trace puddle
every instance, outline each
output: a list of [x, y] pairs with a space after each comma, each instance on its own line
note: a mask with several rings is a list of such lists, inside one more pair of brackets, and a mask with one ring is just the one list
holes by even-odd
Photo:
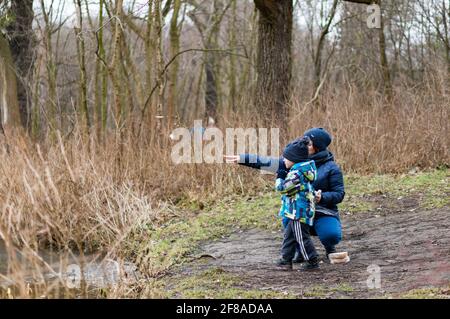
[[[51, 282], [59, 280], [61, 284], [70, 288], [80, 288], [82, 281], [88, 286], [96, 288], [101, 288], [110, 287], [124, 281], [131, 282], [137, 281], [140, 276], [136, 266], [130, 262], [123, 262], [116, 260], [103, 258], [100, 254], [92, 254], [81, 256], [78, 254], [70, 254], [47, 250], [43, 250], [36, 256], [30, 258], [24, 257], [21, 252], [16, 252], [16, 260], [22, 273], [22, 277], [25, 281], [30, 283], [42, 281]], [[7, 250], [4, 243], [0, 241], [0, 274], [7, 278], [0, 277], [0, 287], [8, 287], [14, 283], [10, 279], [15, 276], [7, 273], [10, 260]], [[34, 260], [32, 264], [30, 260]]]

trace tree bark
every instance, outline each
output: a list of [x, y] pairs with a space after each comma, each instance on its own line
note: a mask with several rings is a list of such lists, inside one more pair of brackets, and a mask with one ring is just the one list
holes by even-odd
[[87, 9], [87, 14], [91, 29], [92, 29], [97, 42], [97, 48], [95, 64], [94, 95], [95, 95], [94, 110], [95, 116], [93, 120], [97, 127], [97, 135], [99, 139], [102, 132], [106, 131], [107, 117], [107, 81], [108, 73], [102, 61], [105, 61], [105, 50], [103, 41], [104, 15], [105, 0], [100, 0], [98, 5], [99, 9], [97, 27], [95, 27], [94, 22], [91, 17], [88, 4], [88, 0], [85, 0], [85, 5]]
[[277, 1], [269, 0], [255, 0], [255, 5], [259, 12], [257, 62], [256, 66], [257, 74], [257, 80], [254, 100], [261, 115], [266, 124], [274, 122], [281, 127], [288, 115], [288, 110], [287, 105], [291, 90], [292, 44], [293, 0], [281, 0]]
[[77, 52], [80, 71], [79, 88], [80, 94], [79, 98], [81, 119], [84, 119], [89, 133], [90, 128], [91, 124], [89, 113], [87, 97], [87, 79], [86, 60], [86, 56], [85, 41], [83, 33], [83, 20], [82, 5], [81, 0], [77, 0], [73, 2], [76, 7], [78, 24], [74, 29], [77, 39]]
[[[205, 88], [205, 119], [207, 125], [216, 125], [218, 121], [217, 118], [217, 110], [219, 106], [219, 83], [217, 80], [217, 56], [215, 52], [205, 52], [205, 73], [206, 77]], [[218, 47], [218, 37], [220, 29], [220, 24], [228, 7], [223, 8], [219, 1], [215, 0], [213, 4], [213, 14], [208, 18], [212, 24], [206, 35], [206, 39], [204, 41], [206, 50], [212, 50]]]
[[119, 49], [120, 50], [122, 32], [119, 18], [122, 17], [123, 4], [123, 0], [118, 0], [115, 4], [115, 13], [116, 17], [115, 21], [113, 37], [113, 44], [111, 61], [109, 67], [109, 72], [111, 80], [113, 86], [116, 129], [122, 128], [123, 114], [122, 93], [122, 87], [120, 83], [120, 55]]
[[[237, 109], [236, 102], [237, 91], [236, 84], [236, 56], [232, 53], [229, 58], [230, 59], [229, 64], [229, 104], [233, 113], [236, 113]], [[232, 0], [232, 17], [231, 26], [229, 23], [229, 47], [232, 48], [237, 47], [237, 39], [236, 35], [237, 31], [237, 0]]]
[[[177, 80], [179, 67], [179, 63], [178, 59], [173, 62], [169, 75], [169, 81], [167, 105], [167, 113], [168, 127], [170, 131], [173, 126], [176, 102], [177, 90], [178, 85]], [[178, 25], [178, 19], [181, 7], [181, 0], [175, 0], [173, 4], [173, 12], [170, 24], [170, 52], [172, 57], [176, 55], [180, 50], [180, 32], [181, 26]]]
[[32, 23], [34, 18], [33, 5], [33, 0], [22, 0], [20, 1], [11, 1], [10, 13], [14, 17], [14, 21], [7, 27], [7, 32], [9, 40], [9, 44], [18, 75], [17, 88], [21, 121], [24, 127], [28, 126], [29, 113], [28, 110], [28, 97], [26, 85], [31, 66], [33, 62], [33, 48], [34, 38], [32, 28]]
[[0, 31], [0, 130], [3, 131], [4, 124], [12, 126], [20, 125], [20, 116], [17, 92], [16, 78], [11, 53], [9, 49], [8, 43], [4, 37]]
[[214, 69], [215, 64], [215, 60], [213, 56], [214, 53], [206, 53], [205, 70], [206, 77], [205, 90], [205, 115], [207, 124], [212, 125], [216, 124], [217, 120], [217, 115], [218, 97], [217, 86]]
[[381, 26], [379, 30], [379, 42], [380, 58], [380, 62], [382, 70], [384, 86], [384, 91], [385, 95], [389, 101], [392, 99], [392, 86], [391, 81], [390, 70], [386, 53], [386, 42], [384, 32], [384, 26], [383, 19], [381, 16]]

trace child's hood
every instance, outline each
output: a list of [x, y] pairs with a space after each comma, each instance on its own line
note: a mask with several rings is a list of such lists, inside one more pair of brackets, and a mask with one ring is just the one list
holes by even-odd
[[305, 162], [297, 163], [292, 166], [291, 171], [295, 170], [299, 172], [304, 175], [305, 178], [310, 182], [314, 182], [316, 179], [317, 175], [317, 171], [315, 163], [312, 159], [311, 161]]

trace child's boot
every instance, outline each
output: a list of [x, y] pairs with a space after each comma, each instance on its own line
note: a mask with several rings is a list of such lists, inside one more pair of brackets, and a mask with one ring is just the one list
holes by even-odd
[[301, 265], [300, 271], [307, 271], [317, 269], [319, 268], [319, 259], [318, 257], [314, 257], [305, 263]]
[[288, 270], [292, 270], [293, 268], [292, 261], [289, 261], [282, 258], [280, 258], [276, 263], [277, 267], [283, 269]]
[[305, 262], [305, 261], [301, 253], [297, 252], [293, 260], [291, 261], [295, 264], [299, 264]]

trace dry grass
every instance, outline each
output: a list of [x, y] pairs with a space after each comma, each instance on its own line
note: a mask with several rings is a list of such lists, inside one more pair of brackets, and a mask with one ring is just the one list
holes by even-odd
[[[128, 237], [145, 225], [155, 225], [161, 222], [160, 208], [157, 202], [144, 192], [144, 188], [135, 176], [117, 172], [117, 164], [114, 160], [115, 147], [108, 148], [109, 152], [103, 152], [92, 149], [93, 143], [84, 141], [80, 136], [64, 143], [59, 135], [55, 143], [43, 146], [35, 145], [20, 137], [8, 140], [9, 147], [2, 150], [0, 168], [2, 175], [0, 182], [0, 200], [2, 204], [0, 212], [0, 238], [5, 244], [8, 255], [9, 270], [5, 279], [18, 285], [21, 296], [26, 296], [28, 289], [25, 284], [25, 274], [29, 275], [32, 268], [32, 277], [43, 279], [43, 273], [52, 273], [52, 266], [40, 256], [39, 250], [59, 250], [63, 259], [68, 260], [71, 254], [83, 255], [98, 251], [104, 252], [103, 258], [123, 258], [129, 253], [125, 250]], [[44, 290], [43, 295], [49, 293]]]
[[345, 172], [368, 173], [401, 173], [416, 167], [420, 169], [433, 168], [450, 165], [450, 152], [449, 148], [450, 132], [450, 89], [448, 82], [442, 81], [437, 87], [426, 89], [407, 88], [399, 89], [391, 104], [386, 103], [373, 92], [357, 93], [357, 89], [353, 87], [346, 91], [335, 93], [325, 93], [322, 102], [326, 106], [326, 110], [314, 111], [308, 114], [300, 103], [294, 103], [292, 114], [299, 114], [290, 126], [292, 137], [300, 134], [309, 127], [320, 126], [327, 128], [335, 138], [331, 148]]
[[[169, 218], [182, 218], [171, 203], [197, 198], [208, 191], [208, 185], [213, 182], [218, 186], [211, 195], [229, 191], [234, 186], [223, 181], [233, 179], [233, 169], [216, 172], [212, 165], [204, 169], [198, 165], [190, 165], [174, 168], [170, 161], [170, 150], [162, 150], [135, 142], [131, 138], [121, 141], [113, 135], [102, 143], [78, 133], [64, 140], [58, 132], [51, 142], [34, 143], [20, 133], [10, 132], [3, 141], [0, 156], [0, 169], [2, 176], [0, 180], [0, 239], [7, 256], [8, 268], [5, 275], [0, 274], [0, 284], [12, 284], [12, 290], [0, 292], [5, 297], [73, 296], [73, 291], [62, 289], [65, 280], [60, 276], [74, 255], [81, 257], [101, 252], [100, 259], [131, 260], [146, 260], [146, 256], [138, 256], [136, 249], [135, 243], [145, 241], [149, 230], [157, 228]], [[110, 292], [109, 296], [127, 296], [127, 286], [118, 285]], [[57, 251], [57, 259], [52, 265], [42, 256], [42, 252]], [[45, 278], [49, 273], [60, 279], [50, 284]], [[141, 265], [147, 274], [154, 273], [149, 265]], [[89, 292], [84, 290], [78, 293], [83, 296], [90, 296]], [[236, 180], [235, 185], [240, 188], [240, 182]]]

